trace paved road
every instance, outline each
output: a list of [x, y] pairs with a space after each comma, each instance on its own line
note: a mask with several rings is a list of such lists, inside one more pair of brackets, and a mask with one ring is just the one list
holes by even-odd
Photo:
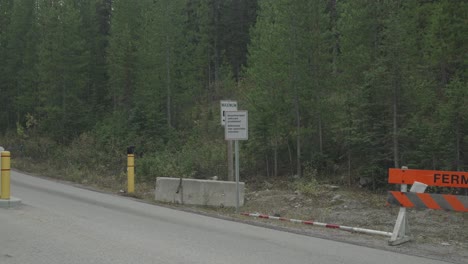
[[142, 203], [126, 198], [95, 192], [21, 174], [12, 171], [12, 194], [22, 199], [24, 204], [20, 209], [0, 209], [0, 263], [5, 264], [101, 264], [192, 263], [215, 264], [230, 263], [273, 263], [362, 264], [389, 263], [434, 264], [442, 262], [305, 236], [187, 213]]

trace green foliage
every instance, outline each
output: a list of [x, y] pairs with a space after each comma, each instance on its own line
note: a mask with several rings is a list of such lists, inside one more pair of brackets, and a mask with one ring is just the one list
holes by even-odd
[[37, 89], [38, 103], [35, 109], [41, 124], [40, 129], [55, 139], [63, 142], [67, 142], [89, 128], [89, 109], [86, 105], [86, 91], [87, 79], [86, 74], [87, 62], [86, 57], [87, 51], [84, 46], [85, 41], [81, 33], [80, 15], [73, 1], [62, 1], [60, 5], [47, 1], [39, 3], [42, 7], [38, 17], [39, 23], [38, 27], [40, 34], [38, 48], [38, 75], [39, 81]]
[[137, 170], [140, 177], [147, 182], [152, 182], [157, 177], [167, 177], [200, 178], [204, 179], [209, 177], [225, 175], [225, 150], [223, 145], [219, 142], [207, 144], [199, 141], [197, 142], [188, 142], [182, 149], [175, 151], [166, 150], [160, 151], [150, 155], [146, 155], [141, 158], [137, 159]]
[[319, 195], [320, 189], [320, 188], [316, 180], [311, 180], [307, 181], [296, 181], [294, 184], [294, 188], [300, 192], [302, 194], [308, 196], [314, 196]]
[[60, 147], [56, 142], [46, 137], [22, 138], [20, 134], [19, 137], [15, 137], [15, 135], [8, 135], [7, 133], [5, 148], [12, 151], [14, 157], [22, 157], [31, 159], [36, 161], [43, 162], [51, 161], [57, 156], [57, 152]]
[[12, 129], [15, 123], [15, 114], [23, 114], [27, 111], [31, 111], [34, 107], [34, 97], [32, 87], [36, 82], [34, 78], [35, 73], [34, 69], [36, 60], [36, 49], [35, 34], [36, 26], [34, 22], [35, 8], [32, 0], [20, 0], [18, 1], [2, 1], [0, 8], [0, 43], [0, 59], [3, 63], [0, 67], [0, 99], [3, 102], [0, 107], [2, 113], [0, 116], [1, 130]]
[[317, 171], [309, 166], [305, 166], [304, 175], [304, 177], [293, 181], [292, 186], [295, 190], [299, 191], [302, 194], [308, 196], [315, 196], [320, 195], [321, 192], [323, 187], [321, 187], [317, 179]]
[[[93, 178], [92, 168], [110, 182], [123, 182], [126, 146], [135, 145], [138, 151], [137, 168], [145, 182], [152, 183], [155, 176], [190, 177], [223, 176], [226, 172], [226, 151], [218, 116], [220, 99], [238, 100], [240, 109], [249, 110], [249, 141], [242, 143], [242, 175], [302, 175], [300, 184], [314, 192], [316, 175], [323, 181], [340, 182], [345, 175], [350, 185], [359, 177], [371, 177], [377, 184], [384, 182], [387, 168], [404, 165], [416, 168], [468, 170], [467, 69], [466, 42], [468, 4], [463, 1], [396, 1], [248, 0], [229, 1], [215, 0], [143, 0], [139, 1], [117, 0], [1, 0], [0, 7], [0, 133], [12, 138], [6, 141], [19, 156], [53, 164], [62, 172], [71, 173], [76, 180]], [[86, 158], [87, 153], [94, 153], [95, 159]]]

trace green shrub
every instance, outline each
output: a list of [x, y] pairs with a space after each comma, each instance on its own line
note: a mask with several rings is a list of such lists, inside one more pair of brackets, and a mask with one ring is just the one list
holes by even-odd
[[298, 191], [302, 194], [308, 196], [314, 196], [319, 195], [321, 190], [320, 191], [319, 183], [313, 178], [311, 179], [301, 179], [294, 181], [293, 185], [294, 189]]
[[293, 182], [293, 185], [294, 189], [307, 196], [315, 196], [320, 194], [320, 187], [317, 179], [318, 177], [318, 173], [317, 171], [311, 163], [306, 163], [304, 166], [303, 170], [303, 174], [302, 178], [298, 179]]
[[220, 142], [204, 142], [190, 141], [178, 150], [170, 150], [168, 149], [151, 154], [147, 154], [143, 157], [136, 160], [136, 167], [137, 173], [145, 182], [153, 182], [156, 177], [172, 177], [195, 178], [205, 178], [217, 175], [224, 175], [226, 169], [225, 146]]
[[45, 161], [55, 156], [55, 154], [59, 147], [57, 143], [50, 139], [44, 137], [32, 138], [27, 138], [27, 139], [16, 137], [8, 136], [2, 139], [5, 149], [12, 152], [13, 157], [28, 157], [37, 160]]

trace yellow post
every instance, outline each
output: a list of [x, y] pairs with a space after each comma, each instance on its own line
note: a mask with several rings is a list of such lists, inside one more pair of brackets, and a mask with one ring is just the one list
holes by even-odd
[[132, 146], [127, 149], [127, 180], [128, 188], [127, 193], [134, 193], [135, 189], [134, 183], [135, 173], [134, 171], [135, 163], [134, 147]]
[[1, 190], [0, 199], [5, 200], [9, 200], [10, 198], [10, 152], [8, 151], [2, 151], [1, 154]]

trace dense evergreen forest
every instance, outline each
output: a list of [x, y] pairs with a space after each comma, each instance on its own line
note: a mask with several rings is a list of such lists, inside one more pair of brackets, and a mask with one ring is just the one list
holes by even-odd
[[239, 109], [249, 110], [249, 140], [241, 143], [241, 177], [295, 175], [344, 184], [353, 184], [361, 177], [371, 178], [377, 184], [385, 182], [387, 168], [406, 166], [423, 169], [468, 170], [468, 2], [461, 0], [131, 0], [0, 0], [0, 134], [4, 145], [18, 157], [28, 157], [35, 161], [47, 161], [65, 169], [74, 168], [119, 173], [125, 165], [125, 146], [135, 145], [138, 153], [137, 170], [142, 179], [152, 183], [155, 176], [201, 177], [227, 174], [226, 145], [222, 128], [219, 123], [219, 100], [230, 99], [239, 101]]

